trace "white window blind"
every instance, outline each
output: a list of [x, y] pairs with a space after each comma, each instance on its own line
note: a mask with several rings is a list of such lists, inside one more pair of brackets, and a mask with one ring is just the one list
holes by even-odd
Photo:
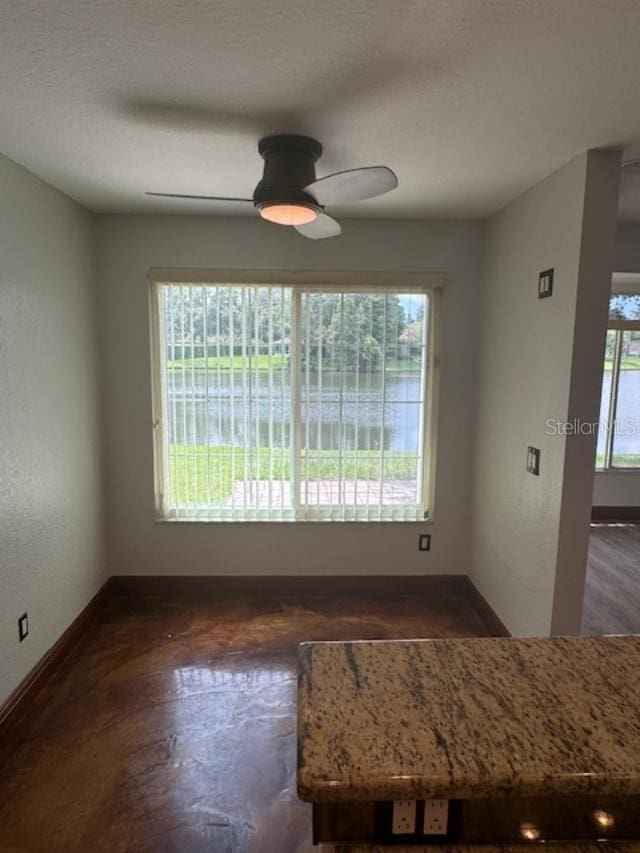
[[152, 312], [157, 510], [161, 518], [194, 521], [257, 521], [261, 520], [344, 521], [423, 520], [426, 509], [430, 409], [432, 312], [429, 292], [415, 288], [316, 287], [304, 286], [157, 282], [154, 286]]

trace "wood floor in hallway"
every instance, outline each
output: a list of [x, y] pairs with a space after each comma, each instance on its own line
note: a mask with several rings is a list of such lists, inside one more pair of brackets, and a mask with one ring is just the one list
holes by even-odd
[[582, 627], [582, 634], [617, 634], [640, 633], [640, 524], [626, 523], [601, 523], [592, 525], [591, 530]]
[[82, 641], [38, 696], [30, 714], [13, 728], [0, 749], [0, 850], [16, 853], [78, 853], [148, 851], [155, 853], [311, 853], [310, 808], [296, 798], [296, 645], [302, 640], [478, 636], [489, 632], [464, 598], [457, 596], [416, 596], [386, 600], [316, 595], [275, 599], [195, 599], [114, 597]]

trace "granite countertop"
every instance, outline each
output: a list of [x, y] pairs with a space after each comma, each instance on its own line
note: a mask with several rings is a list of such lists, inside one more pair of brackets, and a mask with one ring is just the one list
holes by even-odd
[[[487, 845], [436, 845], [408, 846], [398, 845], [388, 846], [376, 844], [336, 844], [332, 849], [332, 853], [524, 853], [532, 849], [531, 844]], [[640, 842], [626, 842], [608, 841], [604, 844], [586, 841], [584, 842], [569, 842], [563, 843], [545, 842], [543, 847], [537, 846], [546, 853], [640, 853]]]
[[640, 793], [640, 636], [617, 637], [516, 638], [308, 643], [299, 646], [298, 794], [304, 800], [312, 802], [438, 798], [463, 799], [482, 796]]

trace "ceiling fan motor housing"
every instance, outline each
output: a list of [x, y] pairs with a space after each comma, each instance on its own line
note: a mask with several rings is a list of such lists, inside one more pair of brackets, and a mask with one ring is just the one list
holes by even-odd
[[316, 179], [315, 165], [323, 150], [321, 144], [311, 137], [295, 135], [273, 135], [259, 140], [258, 149], [264, 161], [263, 175], [251, 198], [167, 193], [147, 193], [151, 195], [222, 202], [239, 202], [253, 204], [263, 219], [279, 225], [294, 227], [303, 236], [316, 240], [337, 236], [342, 232], [339, 223], [324, 212], [324, 206], [372, 198], [395, 189], [398, 184], [397, 175], [385, 165], [369, 166], [341, 171]]
[[277, 135], [264, 138], [258, 143], [258, 150], [265, 162], [262, 178], [255, 188], [253, 199], [255, 206], [259, 209], [267, 205], [278, 203], [298, 204], [311, 207], [319, 213], [322, 209], [314, 198], [302, 189], [316, 181], [315, 164], [322, 153], [322, 145], [311, 137], [292, 135]]

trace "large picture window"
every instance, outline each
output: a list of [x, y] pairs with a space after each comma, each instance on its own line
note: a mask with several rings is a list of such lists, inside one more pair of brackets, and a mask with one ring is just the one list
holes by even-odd
[[268, 520], [339, 521], [423, 520], [428, 512], [433, 384], [433, 329], [434, 296], [422, 286], [328, 286], [154, 281], [152, 306], [157, 514], [163, 519], [217, 521]]
[[610, 301], [609, 320], [605, 355], [597, 452], [596, 467], [601, 470], [622, 469], [640, 469], [640, 295], [620, 294], [612, 296]]

